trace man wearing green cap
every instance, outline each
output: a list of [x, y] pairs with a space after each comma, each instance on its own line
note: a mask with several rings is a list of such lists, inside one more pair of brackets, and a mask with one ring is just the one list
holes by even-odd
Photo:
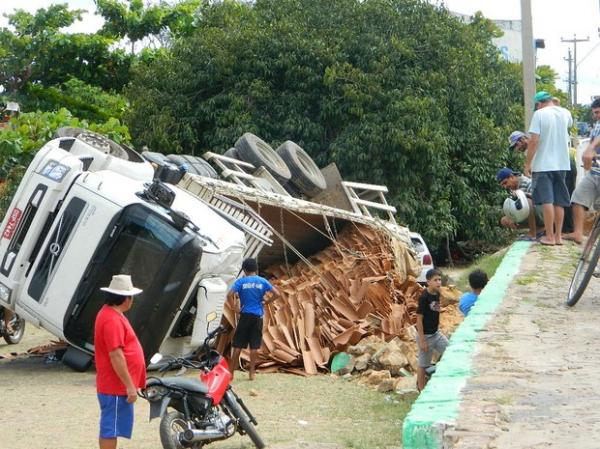
[[544, 218], [545, 236], [538, 241], [545, 245], [562, 245], [562, 228], [564, 217], [564, 208], [570, 206], [570, 196], [565, 181], [566, 173], [570, 170], [569, 151], [569, 135], [568, 130], [573, 124], [571, 115], [565, 109], [555, 106], [549, 93], [541, 91], [534, 96], [535, 110], [532, 118], [529, 130], [530, 137], [527, 148], [527, 153], [524, 174], [532, 177], [533, 200], [535, 205], [542, 205]]

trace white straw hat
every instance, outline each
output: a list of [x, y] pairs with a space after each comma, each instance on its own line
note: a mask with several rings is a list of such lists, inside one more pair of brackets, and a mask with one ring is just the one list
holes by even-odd
[[129, 275], [119, 274], [121, 275], [114, 275], [109, 286], [110, 287], [106, 287], [100, 288], [100, 290], [119, 295], [124, 296], [133, 296], [142, 293], [143, 290], [138, 288], [134, 287], [132, 283], [131, 276]]

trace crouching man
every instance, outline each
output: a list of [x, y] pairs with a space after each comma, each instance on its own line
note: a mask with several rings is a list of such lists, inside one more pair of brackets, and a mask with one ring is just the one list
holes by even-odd
[[529, 204], [529, 214], [523, 221], [517, 221], [512, 217], [505, 215], [501, 218], [500, 223], [502, 226], [510, 229], [520, 229], [527, 228], [528, 232], [524, 240], [530, 240], [532, 241], [536, 239], [537, 226], [543, 226], [543, 214], [541, 208], [533, 205], [531, 196], [532, 186], [531, 179], [526, 176], [513, 172], [510, 168], [504, 167], [497, 172], [496, 178], [502, 188], [506, 189], [511, 192], [520, 190], [524, 192]]

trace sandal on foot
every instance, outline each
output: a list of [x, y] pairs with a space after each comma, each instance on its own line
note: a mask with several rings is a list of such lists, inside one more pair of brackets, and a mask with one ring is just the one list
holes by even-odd
[[516, 241], [524, 241], [535, 242], [537, 239], [534, 237], [532, 237], [527, 235], [523, 235], [516, 238]]

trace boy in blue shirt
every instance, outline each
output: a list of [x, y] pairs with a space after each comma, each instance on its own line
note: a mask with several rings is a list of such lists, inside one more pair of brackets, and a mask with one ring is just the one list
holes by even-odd
[[[255, 258], [248, 258], [243, 261], [242, 268], [245, 275], [235, 281], [227, 295], [227, 299], [231, 301], [238, 297], [240, 302], [240, 309], [241, 313], [232, 342], [233, 354], [230, 363], [230, 369], [232, 376], [238, 367], [241, 350], [250, 347], [250, 362], [249, 379], [254, 381], [257, 352], [262, 342], [263, 316], [264, 312], [263, 303], [268, 303], [275, 299], [279, 294], [277, 290], [264, 278], [258, 275], [258, 266]], [[264, 299], [267, 294], [271, 297], [265, 301]]]
[[470, 310], [477, 300], [481, 292], [488, 282], [488, 276], [484, 271], [477, 269], [470, 273], [468, 278], [470, 286], [473, 291], [465, 293], [461, 296], [459, 303], [459, 308], [463, 315], [467, 316]]

